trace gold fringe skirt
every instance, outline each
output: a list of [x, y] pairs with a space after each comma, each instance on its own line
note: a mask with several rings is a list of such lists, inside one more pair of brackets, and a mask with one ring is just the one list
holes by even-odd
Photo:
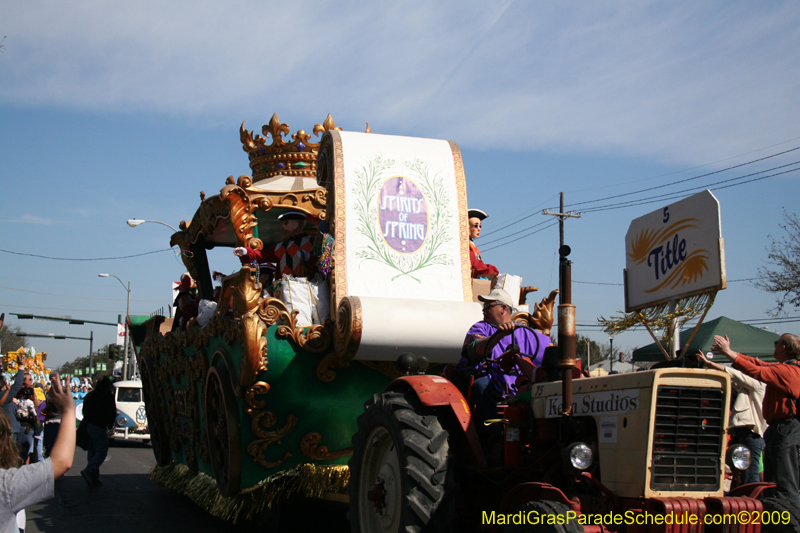
[[346, 465], [321, 465], [303, 464], [268, 477], [252, 487], [242, 490], [239, 495], [232, 497], [225, 497], [220, 494], [215, 479], [203, 473], [193, 473], [184, 464], [173, 463], [162, 467], [156, 466], [151, 473], [150, 478], [155, 484], [174, 490], [189, 497], [199, 506], [212, 515], [235, 524], [240, 519], [250, 520], [259, 512], [270, 507], [282, 498], [287, 498], [292, 495], [316, 498], [320, 498], [327, 493], [344, 494], [350, 478], [349, 470]]

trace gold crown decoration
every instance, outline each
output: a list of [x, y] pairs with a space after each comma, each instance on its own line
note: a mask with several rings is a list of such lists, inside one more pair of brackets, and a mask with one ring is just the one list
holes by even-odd
[[[316, 162], [319, 143], [309, 142], [311, 136], [302, 129], [291, 135], [292, 141], [287, 143], [282, 137], [289, 134], [290, 128], [288, 124], [282, 124], [275, 113], [268, 124], [262, 127], [262, 133], [264, 137], [257, 135], [253, 138], [252, 132], [245, 129], [244, 121], [240, 128], [240, 139], [243, 145], [243, 150], [247, 152], [252, 173], [253, 181], [257, 181], [279, 175], [312, 177], [316, 177]], [[329, 130], [342, 130], [336, 126], [329, 113], [324, 122], [314, 126], [312, 132], [318, 136]], [[266, 137], [272, 137], [272, 144], [267, 144]]]

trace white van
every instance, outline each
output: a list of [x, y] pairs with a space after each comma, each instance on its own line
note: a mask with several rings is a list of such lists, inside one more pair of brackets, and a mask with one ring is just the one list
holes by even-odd
[[115, 384], [115, 397], [117, 412], [113, 432], [110, 438], [124, 440], [131, 439], [149, 441], [150, 437], [145, 406], [142, 393], [142, 381], [119, 381]]

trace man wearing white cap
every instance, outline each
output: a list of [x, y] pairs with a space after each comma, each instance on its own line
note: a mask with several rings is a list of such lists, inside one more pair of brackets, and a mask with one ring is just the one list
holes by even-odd
[[469, 244], [470, 246], [471, 278], [481, 278], [492, 279], [500, 273], [495, 266], [483, 263], [480, 252], [473, 241], [480, 236], [482, 225], [482, 221], [489, 216], [481, 209], [468, 209], [469, 232], [470, 238]]
[[474, 414], [479, 432], [483, 430], [483, 420], [497, 417], [497, 402], [519, 392], [520, 378], [524, 376], [530, 379], [533, 369], [541, 365], [545, 350], [551, 343], [550, 337], [511, 320], [512, 301], [510, 295], [502, 289], [495, 289], [485, 296], [477, 296], [483, 304], [484, 320], [476, 323], [468, 330], [462, 350], [462, 356], [456, 367], [462, 380], [468, 380], [471, 376], [475, 378], [472, 390], [472, 395], [476, 402], [476, 410]]

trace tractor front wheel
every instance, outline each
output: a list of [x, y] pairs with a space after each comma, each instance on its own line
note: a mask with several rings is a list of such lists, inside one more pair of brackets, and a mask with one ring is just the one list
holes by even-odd
[[791, 502], [769, 497], [762, 500], [763, 510], [761, 518], [761, 529], [762, 533], [800, 533], [800, 511]]
[[511, 524], [506, 526], [504, 530], [507, 533], [580, 533], [584, 530], [577, 520], [567, 515], [569, 508], [564, 504], [552, 501], [541, 500], [528, 502], [519, 507], [514, 514], [521, 517], [520, 524]]
[[351, 476], [348, 490], [351, 501], [349, 515], [353, 533], [393, 533], [409, 531], [448, 531], [453, 527], [456, 519], [454, 501], [455, 484], [448, 435], [434, 411], [421, 405], [417, 398], [410, 392], [385, 392], [376, 395], [365, 406], [365, 412], [358, 418], [358, 431], [353, 439], [354, 452], [349, 464]]

